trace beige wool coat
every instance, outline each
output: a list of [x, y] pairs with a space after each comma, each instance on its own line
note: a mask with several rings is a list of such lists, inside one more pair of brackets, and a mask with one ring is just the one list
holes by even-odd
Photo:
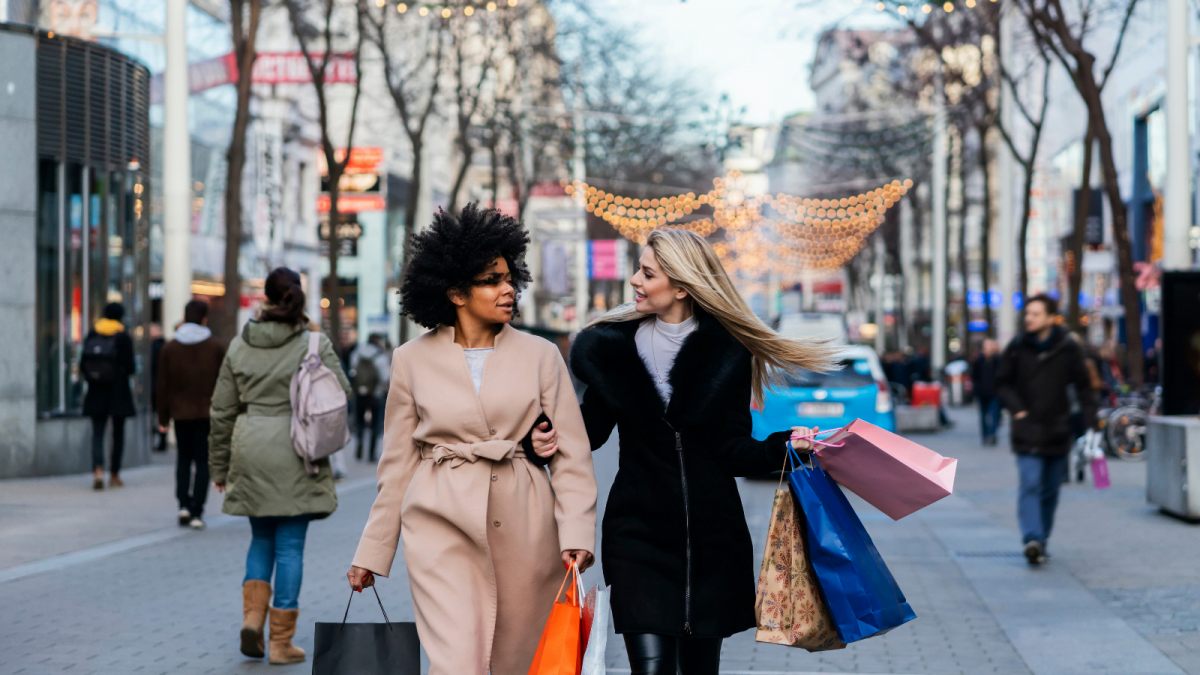
[[[569, 374], [558, 349], [548, 341], [505, 326], [495, 339], [495, 348], [486, 361], [480, 392], [476, 392], [462, 348], [454, 342], [454, 328], [444, 326], [395, 350], [385, 419], [384, 450], [378, 469], [378, 493], [352, 564], [388, 577], [398, 545], [402, 539], [419, 635], [431, 663], [430, 675], [501, 675], [526, 675], [564, 574], [561, 550], [583, 549], [594, 553], [597, 491], [588, 438]], [[559, 450], [545, 471], [526, 461], [520, 442], [543, 411], [558, 429]]]

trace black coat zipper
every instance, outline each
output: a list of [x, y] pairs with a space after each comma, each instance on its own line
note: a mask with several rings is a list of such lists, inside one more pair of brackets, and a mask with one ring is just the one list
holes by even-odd
[[691, 596], [692, 558], [690, 530], [690, 510], [688, 484], [686, 475], [681, 437], [681, 432], [676, 430], [667, 422], [675, 436], [675, 447], [679, 458], [681, 483], [685, 518], [685, 617], [684, 632], [687, 636], [692, 634], [692, 627], [690, 622], [691, 606]]

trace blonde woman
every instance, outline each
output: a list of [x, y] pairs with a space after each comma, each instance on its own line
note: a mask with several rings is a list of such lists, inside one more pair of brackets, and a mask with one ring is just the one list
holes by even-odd
[[[782, 468], [788, 443], [808, 452], [811, 442], [788, 440], [793, 430], [781, 430], [762, 441], [751, 438], [750, 400], [760, 401], [766, 386], [785, 370], [828, 370], [830, 349], [782, 338], [758, 319], [739, 295], [712, 248], [699, 235], [682, 229], [653, 231], [631, 281], [637, 302], [616, 308], [578, 335], [570, 356], [574, 374], [587, 385], [582, 410], [592, 449], [603, 446], [616, 426], [620, 433], [620, 467], [610, 493], [603, 523], [603, 572], [612, 589], [612, 607], [616, 631], [624, 635], [633, 675], [717, 675], [722, 639], [755, 626], [756, 562], [735, 477], [765, 474]], [[552, 432], [534, 432], [533, 441], [539, 455], [555, 451], [558, 437]]]
[[[413, 253], [401, 290], [404, 313], [432, 331], [395, 350], [385, 418], [384, 447], [378, 470], [379, 491], [347, 577], [357, 591], [390, 572], [401, 539], [419, 635], [430, 662], [430, 675], [516, 675], [527, 673], [564, 574], [564, 563], [588, 567], [593, 560], [597, 492], [588, 440], [567, 366], [554, 344], [511, 327], [520, 289], [531, 280], [523, 259], [529, 239], [518, 222], [493, 210], [468, 205], [458, 216], [440, 212], [431, 226], [413, 238]], [[555, 422], [562, 445], [549, 461], [549, 477], [538, 458], [527, 456], [520, 443], [543, 413]]]

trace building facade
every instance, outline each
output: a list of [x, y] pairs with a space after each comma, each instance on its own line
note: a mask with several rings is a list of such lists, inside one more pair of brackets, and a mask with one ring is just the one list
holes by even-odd
[[0, 255], [8, 289], [0, 303], [7, 334], [0, 367], [5, 373], [0, 402], [0, 478], [89, 471], [91, 422], [80, 413], [86, 387], [78, 365], [83, 340], [107, 303], [120, 302], [126, 309], [125, 323], [134, 341], [138, 366], [131, 380], [139, 415], [126, 421], [125, 465], [145, 463], [149, 450], [149, 272], [149, 232], [148, 213], [150, 146], [149, 101], [150, 74], [145, 67], [117, 51], [93, 43], [18, 26], [0, 25], [0, 56], [6, 84], [1, 121], [6, 147], [0, 202], [0, 218], [6, 237]]

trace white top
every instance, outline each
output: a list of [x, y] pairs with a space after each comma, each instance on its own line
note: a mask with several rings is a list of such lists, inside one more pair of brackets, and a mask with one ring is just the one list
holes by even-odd
[[635, 334], [635, 343], [639, 354], [646, 366], [664, 403], [669, 403], [672, 392], [668, 377], [676, 357], [685, 340], [699, 326], [694, 315], [678, 324], [666, 323], [656, 316], [642, 321]]
[[464, 353], [473, 383], [478, 394], [481, 387], [483, 372], [487, 358], [494, 350], [494, 348], [463, 348]]

